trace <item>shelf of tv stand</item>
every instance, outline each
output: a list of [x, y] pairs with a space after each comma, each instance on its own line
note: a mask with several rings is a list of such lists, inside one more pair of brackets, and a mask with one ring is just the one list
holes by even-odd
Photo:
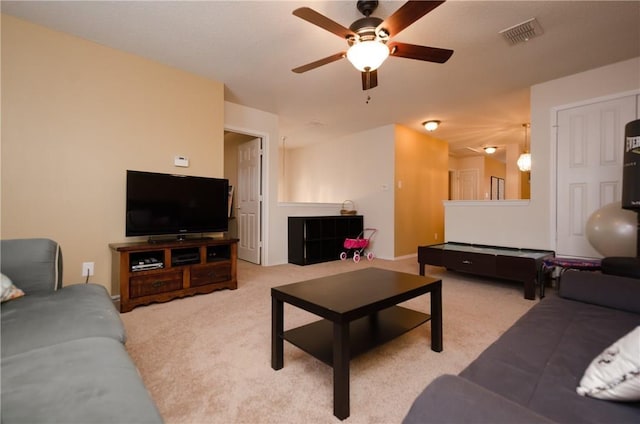
[[[120, 289], [120, 312], [127, 312], [138, 306], [158, 302], [164, 302], [191, 295], [208, 293], [223, 289], [237, 289], [237, 239], [227, 238], [204, 238], [202, 239], [193, 239], [165, 241], [118, 243], [109, 244], [112, 254], [112, 274]], [[132, 269], [134, 265], [145, 263], [145, 259], [150, 263], [161, 263], [163, 268], [145, 269]]]

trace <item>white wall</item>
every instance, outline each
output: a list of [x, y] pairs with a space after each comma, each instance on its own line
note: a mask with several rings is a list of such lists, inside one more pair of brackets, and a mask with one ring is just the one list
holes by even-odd
[[325, 202], [339, 204], [348, 199], [354, 201], [359, 215], [364, 215], [364, 227], [376, 228], [378, 232], [372, 240], [372, 250], [378, 258], [393, 259], [394, 255], [394, 125], [389, 125], [339, 138], [330, 142], [314, 144], [306, 147], [287, 150], [286, 159], [285, 187], [289, 202]]
[[552, 120], [552, 109], [557, 107], [587, 100], [640, 89], [640, 57], [628, 60], [533, 86], [531, 90], [531, 146], [532, 160], [531, 183], [531, 199], [526, 206], [512, 206], [501, 209], [494, 204], [485, 204], [481, 203], [464, 205], [445, 204], [445, 232], [447, 241], [453, 241], [555, 250], [555, 131]]
[[[281, 159], [279, 155], [279, 123], [277, 115], [225, 101], [224, 125], [226, 130], [263, 137], [263, 205], [262, 220], [264, 224], [262, 230], [263, 249], [261, 263], [268, 266], [288, 263], [288, 257], [287, 234], [288, 216], [305, 216], [334, 215], [339, 213], [341, 203], [279, 203], [278, 198], [279, 177], [281, 170]], [[385, 205], [393, 206], [393, 202], [381, 202]], [[368, 205], [365, 201], [363, 206]]]
[[[534, 86], [531, 93], [532, 147], [536, 144], [540, 144], [542, 158], [547, 165], [546, 172], [542, 173], [538, 178], [534, 179], [535, 161], [532, 165], [531, 199], [544, 198], [545, 202], [540, 204], [538, 213], [545, 216], [546, 228], [540, 227], [539, 232], [546, 230], [550, 241], [550, 245], [555, 251], [556, 185], [555, 171], [556, 151], [555, 108], [562, 108], [571, 104], [636, 90], [640, 90], [640, 57], [639, 57]], [[534, 155], [536, 151], [532, 150], [532, 161], [536, 160]]]
[[493, 245], [520, 248], [537, 248], [544, 249], [545, 245], [534, 245], [528, 235], [520, 237], [522, 233], [527, 233], [528, 228], [522, 225], [523, 219], [527, 216], [531, 201], [525, 200], [504, 200], [484, 201], [445, 201], [445, 242], [458, 242]]

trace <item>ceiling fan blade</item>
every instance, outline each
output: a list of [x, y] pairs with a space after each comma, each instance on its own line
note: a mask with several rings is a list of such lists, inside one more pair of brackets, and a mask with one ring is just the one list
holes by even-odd
[[377, 74], [377, 70], [372, 70], [374, 71], [365, 71], [361, 73], [362, 77], [362, 87], [363, 91], [365, 91], [374, 88], [378, 85]]
[[453, 50], [430, 47], [396, 42], [392, 42], [388, 44], [390, 51], [390, 55], [406, 58], [439, 63], [444, 63], [451, 57], [454, 52]]
[[425, 15], [443, 3], [445, 1], [408, 1], [378, 26], [378, 29], [384, 28], [391, 37], [395, 36], [400, 32]]
[[332, 20], [310, 8], [306, 7], [295, 9], [292, 13], [296, 16], [345, 39], [355, 35], [355, 33], [351, 30]]
[[327, 64], [328, 64], [346, 57], [346, 52], [340, 52], [322, 59], [301, 66], [296, 68], [292, 69], [293, 72], [298, 73], [303, 73], [321, 66]]

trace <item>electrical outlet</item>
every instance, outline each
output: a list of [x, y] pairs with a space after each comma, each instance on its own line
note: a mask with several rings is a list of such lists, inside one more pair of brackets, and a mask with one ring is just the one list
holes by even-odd
[[183, 156], [175, 156], [174, 161], [174, 165], [178, 167], [189, 167], [189, 160], [187, 157]]
[[434, 233], [434, 239], [437, 240], [438, 238], [438, 233], [436, 233], [438, 232]]
[[82, 276], [86, 278], [87, 274], [92, 277], [94, 274], [94, 262], [83, 262], [82, 267]]

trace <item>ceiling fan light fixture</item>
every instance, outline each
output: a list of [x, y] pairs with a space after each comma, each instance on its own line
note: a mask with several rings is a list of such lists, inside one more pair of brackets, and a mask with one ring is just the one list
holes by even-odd
[[428, 121], [422, 123], [422, 124], [427, 131], [435, 131], [439, 126], [441, 122], [442, 121], [436, 120], [430, 120]]
[[367, 40], [363, 41], [357, 41], [347, 50], [347, 58], [355, 68], [362, 72], [373, 71], [380, 67], [389, 55], [389, 49], [386, 44], [376, 40]]
[[493, 146], [486, 146], [488, 147], [484, 147], [484, 149], [485, 153], [490, 154], [496, 153], [497, 147]]
[[361, 72], [362, 87], [365, 91], [377, 87], [378, 83], [377, 70], [390, 55], [399, 58], [404, 58], [436, 63], [444, 63], [453, 55], [453, 50], [396, 42], [386, 45], [389, 40], [443, 3], [445, 1], [407, 1], [394, 12], [384, 20], [371, 15], [378, 5], [378, 0], [357, 0], [356, 7], [365, 17], [356, 20], [348, 28], [320, 13], [308, 7], [300, 7], [291, 12], [296, 16], [318, 27], [336, 35], [349, 44], [346, 53], [343, 51], [292, 69], [296, 73], [303, 73], [337, 61], [346, 57], [357, 70]]

